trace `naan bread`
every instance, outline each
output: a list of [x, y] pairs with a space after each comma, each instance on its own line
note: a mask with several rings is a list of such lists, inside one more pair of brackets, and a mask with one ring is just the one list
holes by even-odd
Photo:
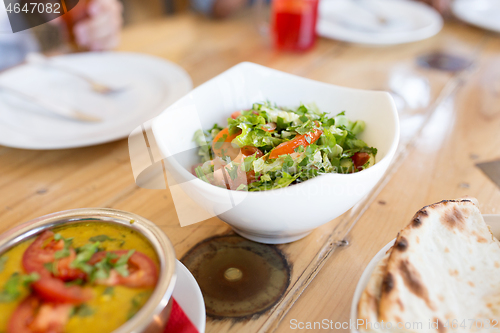
[[378, 321], [378, 311], [381, 294], [381, 287], [384, 275], [385, 275], [387, 264], [392, 249], [391, 247], [382, 260], [378, 263], [373, 272], [366, 287], [361, 296], [358, 305], [358, 319], [362, 319], [364, 323], [365, 322], [374, 322]]
[[[379, 285], [380, 291], [377, 313], [378, 322], [390, 323], [393, 329], [367, 330], [381, 332], [498, 332], [500, 327], [500, 243], [493, 236], [485, 223], [477, 206], [472, 199], [444, 201], [425, 207], [417, 212], [408, 226], [400, 232], [385, 265], [382, 263], [374, 274], [365, 292], [377, 297], [374, 291]], [[365, 307], [360, 302], [358, 318], [363, 319], [374, 318], [374, 311], [365, 311]], [[496, 327], [483, 328], [490, 320], [496, 320]], [[399, 323], [409, 323], [410, 328], [397, 329]], [[379, 272], [385, 268], [382, 280]], [[447, 320], [448, 327], [444, 327]], [[454, 328], [449, 327], [455, 323]]]

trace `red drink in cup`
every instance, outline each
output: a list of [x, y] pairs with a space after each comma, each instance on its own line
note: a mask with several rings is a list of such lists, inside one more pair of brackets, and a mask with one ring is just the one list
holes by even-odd
[[277, 49], [283, 50], [302, 51], [310, 49], [314, 46], [316, 39], [316, 25], [319, 0], [273, 0], [272, 5], [271, 32], [274, 44]]

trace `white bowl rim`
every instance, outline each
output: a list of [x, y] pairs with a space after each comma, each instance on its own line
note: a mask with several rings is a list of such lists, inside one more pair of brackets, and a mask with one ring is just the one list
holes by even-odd
[[[342, 90], [354, 92], [360, 92], [366, 94], [373, 94], [385, 96], [391, 105], [391, 112], [395, 125], [395, 133], [389, 149], [383, 158], [373, 166], [360, 172], [349, 174], [331, 173], [319, 175], [304, 182], [282, 188], [265, 191], [238, 191], [225, 189], [205, 182], [197, 177], [193, 175], [194, 185], [221, 193], [229, 191], [235, 195], [250, 195], [254, 196], [272, 192], [273, 194], [297, 188], [299, 186], [304, 187], [304, 184], [311, 184], [318, 181], [322, 176], [337, 177], [348, 177], [357, 178], [362, 172], [365, 176], [369, 173], [373, 173], [380, 168], [380, 163], [387, 159], [392, 159], [398, 147], [400, 134], [400, 129], [398, 112], [394, 101], [388, 92], [371, 90], [359, 89], [335, 85], [302, 77], [260, 65], [250, 62], [241, 62], [218, 75], [197, 87], [192, 90], [188, 95], [196, 91], [201, 89], [212, 81], [225, 74], [243, 67], [252, 67], [261, 69], [298, 78], [302, 80], [308, 81]], [[159, 132], [157, 119], [170, 110], [175, 108], [187, 95], [180, 99], [165, 110], [158, 116], [153, 119], [152, 126], [153, 134]], [[169, 149], [161, 142], [156, 141], [161, 150], [169, 151]], [[188, 170], [181, 166], [184, 171], [190, 174]]]

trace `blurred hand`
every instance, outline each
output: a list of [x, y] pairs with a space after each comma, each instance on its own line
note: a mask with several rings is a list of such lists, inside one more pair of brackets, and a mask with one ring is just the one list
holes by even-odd
[[122, 16], [123, 8], [121, 3], [117, 0], [90, 0], [88, 8], [88, 18], [80, 21], [75, 25], [74, 30], [76, 41], [80, 46], [87, 48], [92, 51], [99, 51], [112, 49], [118, 46], [120, 37], [120, 33], [123, 22]]
[[440, 12], [442, 14], [448, 14], [450, 10], [451, 2], [453, 0], [420, 0], [430, 5]]
[[222, 19], [227, 17], [233, 14], [247, 5], [248, 5], [248, 0], [215, 0], [213, 6], [212, 11], [212, 15], [216, 18]]

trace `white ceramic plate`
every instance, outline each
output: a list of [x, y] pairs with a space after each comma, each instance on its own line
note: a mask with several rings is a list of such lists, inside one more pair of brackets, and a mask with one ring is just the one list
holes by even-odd
[[0, 90], [0, 145], [29, 149], [56, 149], [80, 147], [104, 143], [126, 137], [138, 126], [154, 117], [192, 89], [192, 83], [190, 77], [181, 67], [166, 60], [146, 55], [130, 53], [107, 52], [103, 53], [87, 53], [58, 56], [51, 59], [56, 63], [71, 68], [112, 87], [126, 87], [123, 92], [105, 96], [92, 92], [88, 84], [79, 78], [58, 70], [38, 65], [27, 64], [16, 67], [0, 74], [0, 85], [5, 85], [22, 91], [27, 94], [39, 97], [66, 106], [77, 107], [83, 112], [100, 117], [104, 121], [97, 123], [87, 123], [64, 119], [48, 114], [42, 109], [5, 92]]
[[455, 0], [452, 4], [451, 8], [454, 15], [461, 20], [473, 25], [500, 33], [500, 1], [496, 0]]
[[[439, 13], [431, 7], [415, 1], [403, 0], [337, 0], [333, 1], [320, 1], [319, 18], [317, 26], [317, 33], [324, 37], [355, 43], [374, 45], [391, 45], [412, 42], [426, 39], [435, 35], [442, 29], [443, 21]], [[377, 16], [386, 19], [386, 23], [382, 24], [377, 20]]]
[[[377, 253], [369, 263], [364, 271], [361, 276], [356, 287], [354, 294], [353, 301], [351, 305], [351, 310], [350, 314], [351, 322], [355, 323], [357, 319], [357, 305], [362, 294], [367, 285], [373, 271], [379, 262], [381, 260], [382, 260], [387, 251], [392, 247], [396, 240], [397, 239], [393, 239]], [[486, 214], [483, 216], [486, 223], [490, 228], [491, 231], [496, 238], [500, 238], [500, 215]], [[351, 333], [359, 333], [355, 328], [351, 328]]]
[[176, 262], [177, 279], [174, 290], [172, 295], [174, 298], [197, 329], [199, 333], [204, 333], [205, 331], [206, 316], [204, 300], [200, 289], [195, 279], [188, 269], [179, 261]]

